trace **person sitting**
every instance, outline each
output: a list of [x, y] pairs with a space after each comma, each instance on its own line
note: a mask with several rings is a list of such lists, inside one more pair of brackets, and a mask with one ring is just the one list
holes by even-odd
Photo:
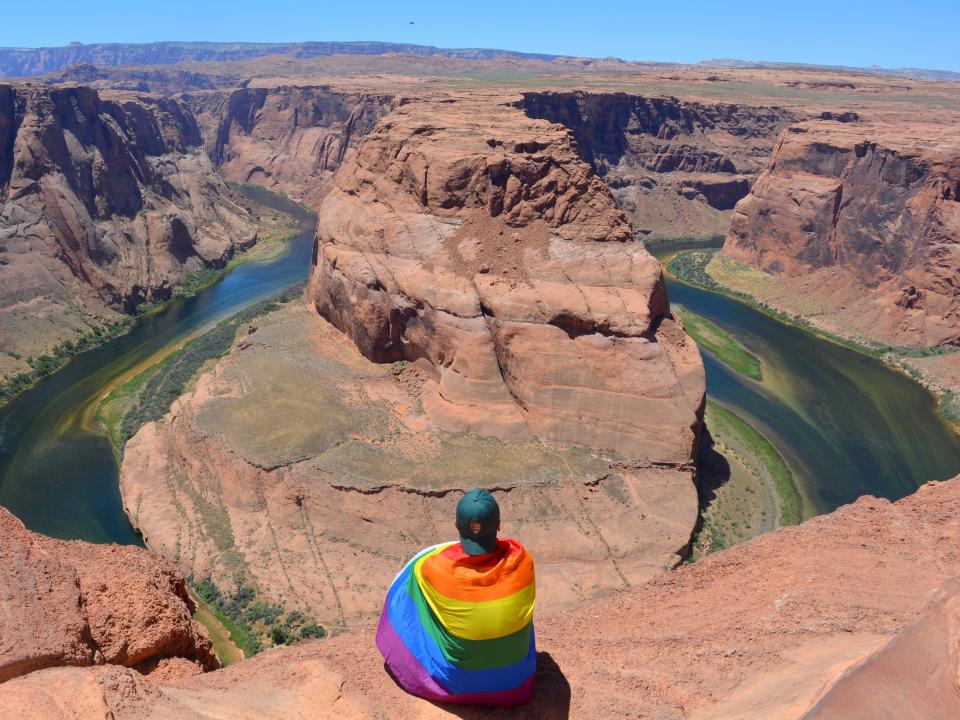
[[532, 698], [536, 658], [533, 616], [536, 594], [534, 564], [530, 553], [516, 540], [498, 538], [501, 511], [493, 495], [482, 489], [472, 489], [461, 498], [456, 507], [456, 526], [461, 540], [434, 545], [416, 554], [402, 569], [390, 586], [375, 638], [388, 671], [406, 692], [430, 700], [445, 703], [516, 707]]

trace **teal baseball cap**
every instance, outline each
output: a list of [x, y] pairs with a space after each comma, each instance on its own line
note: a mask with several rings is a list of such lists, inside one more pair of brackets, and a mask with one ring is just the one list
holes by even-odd
[[466, 493], [457, 504], [456, 513], [456, 524], [464, 551], [470, 555], [478, 555], [491, 552], [496, 548], [500, 517], [500, 510], [497, 502], [488, 491], [478, 488], [474, 488]]

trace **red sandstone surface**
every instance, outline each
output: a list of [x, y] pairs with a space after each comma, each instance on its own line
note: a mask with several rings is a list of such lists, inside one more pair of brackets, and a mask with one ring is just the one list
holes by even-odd
[[[281, 189], [321, 209], [311, 302], [370, 359], [409, 362], [391, 378], [315, 316], [259, 328], [128, 447], [124, 475], [129, 510], [152, 546], [185, 565], [230, 578], [244, 568], [281, 601], [300, 596], [356, 629], [332, 640], [269, 652], [225, 671], [174, 681], [212, 663], [204, 636], [191, 622], [178, 571], [143, 551], [52, 541], [27, 533], [8, 517], [0, 524], [3, 592], [0, 707], [22, 717], [445, 717], [448, 710], [403, 695], [382, 671], [366, 622], [404, 553], [445, 536], [445, 497], [467, 480], [465, 457], [535, 459], [503, 493], [518, 536], [535, 548], [544, 581], [538, 634], [542, 655], [537, 699], [520, 717], [758, 718], [955, 717], [957, 705], [957, 592], [960, 479], [930, 486], [895, 504], [871, 498], [667, 573], [693, 524], [689, 459], [703, 374], [688, 339], [669, 317], [656, 264], [630, 240], [634, 232], [709, 234], [722, 229], [739, 197], [725, 252], [781, 277], [795, 296], [823, 298], [886, 341], [918, 346], [957, 343], [957, 86], [836, 72], [661, 68], [621, 74], [616, 62], [566, 63], [586, 92], [568, 92], [571, 77], [539, 76], [526, 89], [436, 72], [449, 61], [394, 57], [195, 65], [190, 72], [77, 69], [106, 90], [15, 87], [0, 125], [0, 145], [30, 151], [0, 173], [10, 227], [0, 271], [42, 280], [5, 299], [37, 314], [53, 288], [128, 300], [162, 296], [188, 269], [221, 261], [248, 221], [225, 200], [211, 161], [225, 177]], [[509, 454], [449, 443], [462, 430], [505, 438]], [[81, 108], [79, 126], [35, 108], [70, 101]], [[675, 464], [670, 468], [634, 466], [604, 455], [611, 450]], [[108, 91], [115, 85], [187, 93], [178, 99]], [[419, 522], [405, 535], [389, 532], [398, 507]], [[566, 476], [530, 477], [576, 457], [584, 462]], [[263, 422], [263, 397], [271, 397], [285, 422]], [[531, 454], [532, 436], [544, 438], [553, 461]], [[107, 267], [122, 236], [136, 248]], [[109, 151], [93, 140], [99, 131], [120, 133]], [[55, 139], [62, 151], [48, 156], [38, 137]], [[499, 60], [496, 69], [531, 69], [520, 60]], [[586, 461], [563, 441], [594, 447]], [[619, 530], [637, 541], [618, 546], [609, 540]], [[957, 355], [937, 358], [955, 375]], [[549, 539], [576, 537], [562, 552]], [[498, 717], [467, 708], [462, 717]]]
[[246, 209], [234, 201], [200, 145], [201, 139], [197, 124], [187, 107], [176, 99], [75, 87], [0, 84], [0, 350], [0, 377], [28, 369], [26, 358], [48, 352], [54, 344], [116, 317], [113, 311], [130, 311], [139, 303], [166, 299], [189, 272], [208, 266], [221, 267], [237, 249], [255, 242], [255, 223]]
[[[133, 667], [145, 673], [161, 669], [170, 678], [220, 667], [205, 629], [191, 619], [194, 605], [187, 595], [184, 577], [168, 562], [140, 548], [94, 545], [78, 541], [60, 541], [32, 533], [6, 510], [0, 510], [0, 682], [46, 667], [112, 664]], [[170, 666], [173, 660], [181, 661], [175, 673]]]
[[843, 122], [820, 120], [793, 125], [781, 136], [765, 170], [746, 198], [737, 205], [723, 253], [785, 278], [797, 297], [834, 298], [832, 305], [841, 304], [840, 314], [852, 318], [872, 335], [895, 344], [922, 346], [960, 344], [960, 146], [952, 133], [945, 133], [943, 124], [921, 118], [910, 122]]
[[145, 425], [126, 445], [120, 479], [126, 511], [150, 547], [196, 577], [211, 576], [219, 587], [231, 589], [244, 582], [289, 610], [298, 609], [331, 627], [354, 627], [374, 620], [382, 606], [384, 589], [404, 562], [422, 548], [452, 537], [452, 509], [459, 494], [473, 486], [490, 487], [504, 505], [503, 533], [519, 537], [537, 554], [542, 609], [566, 607], [646, 580], [680, 561], [697, 519], [697, 495], [691, 466], [659, 467], [608, 453], [554, 443], [503, 440], [442, 430], [427, 416], [422, 399], [424, 379], [413, 364], [401, 370], [369, 362], [337, 329], [298, 303], [239, 328], [235, 347], [199, 380], [194, 390], [180, 397], [163, 420]]
[[391, 107], [391, 96], [375, 93], [338, 91], [327, 86], [308, 86], [284, 85], [270, 88], [262, 87], [187, 93], [181, 98], [195, 113], [208, 155], [224, 178], [238, 182], [262, 185], [296, 199], [313, 208], [318, 207], [338, 167], [351, 157], [358, 142]]
[[[601, 718], [787, 718], [912, 717], [947, 720], [958, 703], [956, 638], [958, 595], [955, 577], [960, 573], [960, 479], [924, 485], [916, 494], [895, 503], [868, 497], [797, 527], [778, 530], [612, 596], [537, 620], [540, 667], [535, 701], [518, 711], [457, 710], [458, 717]], [[154, 683], [125, 668], [50, 669], [0, 685], [0, 702], [26, 718], [80, 718], [112, 713], [115, 718], [449, 718], [448, 709], [407, 696], [389, 679], [377, 657], [372, 627], [327, 640], [269, 652], [228, 669], [173, 683]]]

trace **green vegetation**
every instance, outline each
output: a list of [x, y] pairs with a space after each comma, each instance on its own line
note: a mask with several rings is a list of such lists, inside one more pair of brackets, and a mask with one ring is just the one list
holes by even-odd
[[249, 657], [256, 654], [266, 647], [290, 644], [298, 641], [325, 637], [328, 633], [324, 627], [312, 620], [308, 620], [301, 611], [295, 610], [285, 614], [283, 608], [259, 599], [256, 589], [242, 583], [232, 592], [224, 592], [208, 577], [198, 579], [191, 577], [189, 581], [195, 593], [230, 634], [230, 639]]
[[31, 357], [27, 358], [27, 364], [31, 367], [30, 371], [20, 373], [12, 376], [0, 384], [0, 408], [17, 394], [31, 387], [38, 381], [63, 367], [70, 358], [81, 353], [95, 348], [127, 331], [133, 321], [133, 317], [123, 317], [115, 321], [108, 322], [101, 326], [93, 326], [88, 334], [81, 332], [76, 339], [61, 342], [52, 349], [49, 354], [42, 354], [35, 358]]
[[762, 375], [759, 359], [749, 352], [724, 330], [709, 320], [686, 309], [681, 306], [675, 306], [675, 310], [680, 317], [687, 332], [692, 336], [699, 346], [736, 371], [754, 380], [762, 380]]
[[204, 267], [188, 275], [184, 282], [175, 289], [174, 296], [191, 296], [203, 289], [213, 284], [220, 279], [228, 272], [229, 266], [221, 268]]
[[261, 262], [272, 259], [282, 254], [288, 248], [288, 240], [299, 232], [298, 226], [292, 217], [284, 214], [277, 220], [268, 224], [262, 224], [259, 230], [256, 244], [237, 253], [221, 268], [204, 267], [190, 274], [174, 291], [174, 296], [191, 296], [217, 282], [226, 274], [237, 267], [248, 262]]
[[940, 404], [939, 408], [941, 413], [956, 426], [960, 428], [960, 398], [957, 397], [954, 392], [947, 390], [940, 395]]
[[823, 339], [867, 355], [881, 359], [888, 353], [896, 350], [888, 345], [862, 343], [830, 333], [815, 326], [804, 317], [789, 314], [767, 304], [758, 301], [750, 294], [729, 288], [720, 284], [707, 272], [707, 268], [718, 249], [703, 249], [680, 252], [667, 264], [667, 271], [679, 280], [740, 301], [765, 314], [787, 324], [797, 326]]
[[699, 249], [681, 252], [676, 255], [667, 266], [667, 270], [677, 278], [686, 282], [715, 291], [721, 291], [737, 295], [739, 297], [740, 293], [734, 293], [721, 287], [706, 271], [706, 267], [712, 259], [717, 249]]
[[[58, 370], [73, 356], [95, 348], [114, 338], [127, 332], [137, 317], [153, 312], [164, 306], [165, 302], [149, 303], [144, 302], [134, 308], [132, 314], [100, 326], [93, 326], [89, 333], [80, 333], [76, 339], [63, 341], [46, 354], [27, 360], [32, 370], [17, 374], [0, 383], [0, 408], [21, 392], [33, 386], [36, 382]], [[189, 275], [182, 284], [174, 290], [174, 296], [189, 296], [215, 283], [231, 270], [247, 262], [259, 262], [271, 259], [283, 253], [288, 245], [288, 240], [300, 230], [292, 217], [279, 212], [279, 218], [259, 228], [257, 242], [251, 247], [234, 255], [222, 268], [202, 268]], [[16, 359], [20, 359], [16, 353], [9, 354]]]
[[118, 452], [122, 452], [123, 445], [145, 424], [157, 420], [167, 413], [172, 402], [181, 395], [199, 370], [207, 361], [221, 357], [228, 352], [234, 341], [239, 326], [274, 310], [302, 294], [303, 287], [301, 283], [239, 312], [220, 323], [211, 330], [196, 338], [158, 364], [114, 390], [98, 409], [97, 416], [107, 430]]
[[[719, 283], [706, 269], [719, 249], [708, 248], [678, 252], [667, 266], [667, 271], [679, 280], [740, 301], [765, 314], [787, 324], [799, 327], [821, 338], [852, 350], [881, 360], [889, 366], [902, 370], [919, 382], [929, 387], [922, 372], [908, 363], [911, 358], [923, 358], [936, 357], [955, 352], [955, 348], [938, 346], [922, 348], [896, 346], [865, 340], [856, 340], [831, 333], [815, 326], [804, 317], [790, 314], [759, 301], [749, 293], [731, 289]], [[960, 407], [954, 393], [948, 390], [933, 393], [939, 397], [939, 413], [955, 426], [960, 426]]]
[[[207, 629], [214, 647], [217, 656], [224, 667], [244, 659], [245, 653], [233, 640], [230, 631], [225, 623], [229, 621], [208, 605], [194, 593], [190, 594], [197, 605], [197, 609], [193, 617]], [[234, 632], [240, 633], [235, 625]]]
[[123, 418], [137, 401], [145, 383], [160, 369], [158, 364], [138, 374], [112, 391], [97, 407], [95, 416], [98, 423], [107, 431], [113, 446], [118, 452], [122, 447], [125, 441], [120, 435]]
[[735, 435], [740, 445], [746, 448], [751, 457], [758, 460], [764, 471], [772, 480], [779, 500], [780, 510], [779, 524], [783, 526], [798, 524], [802, 519], [802, 508], [800, 496], [793, 482], [792, 473], [779, 453], [767, 439], [734, 413], [711, 401], [707, 401], [709, 409], [715, 419], [714, 423], [722, 426], [720, 433]]
[[701, 522], [693, 541], [691, 554], [687, 561], [693, 562], [707, 554], [748, 540], [758, 535], [784, 525], [796, 524], [802, 520], [801, 500], [788, 467], [774, 447], [761, 435], [738, 416], [712, 401], [707, 401], [706, 424], [698, 458], [698, 488], [701, 506]]

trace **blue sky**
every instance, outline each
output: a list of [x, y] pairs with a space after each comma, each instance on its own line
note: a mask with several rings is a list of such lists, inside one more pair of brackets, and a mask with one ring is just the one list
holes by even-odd
[[456, 47], [484, 47], [597, 57], [614, 56], [627, 59], [692, 62], [716, 57], [862, 66], [923, 67], [960, 71], [960, 0], [942, 1], [779, 0], [711, 2], [704, 0], [579, 1], [479, 0], [438, 2], [347, 0], [336, 2], [161, 0], [46, 0], [42, 1], [0, 0], [0, 46], [36, 47], [79, 42], [142, 42], [158, 40], [203, 40], [220, 41], [379, 40]]

